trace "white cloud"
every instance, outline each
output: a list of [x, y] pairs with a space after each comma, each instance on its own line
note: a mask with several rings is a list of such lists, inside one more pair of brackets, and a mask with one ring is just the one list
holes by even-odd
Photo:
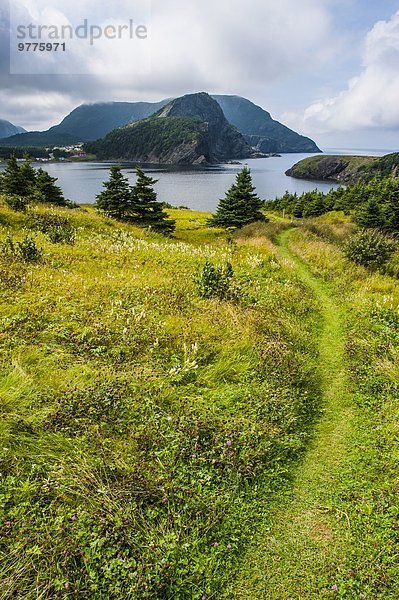
[[363, 70], [358, 76], [349, 80], [347, 89], [337, 95], [330, 98], [324, 98], [311, 104], [302, 114], [294, 113], [287, 113], [282, 116], [286, 122], [301, 128], [304, 132], [309, 134], [370, 129], [399, 129], [399, 11], [388, 21], [378, 21], [367, 35], [364, 42], [363, 57]]
[[17, 125], [21, 125], [30, 130], [42, 129], [38, 125], [38, 117], [47, 118], [51, 114], [51, 121], [47, 124], [50, 126], [61, 121], [62, 119], [77, 104], [66, 94], [55, 91], [33, 90], [29, 88], [19, 88], [18, 90], [6, 89], [0, 89], [0, 95], [1, 117], [12, 122]]
[[[87, 73], [87, 77], [57, 76], [23, 77], [11, 79], [1, 73], [0, 88], [11, 92], [3, 95], [3, 104], [0, 116], [28, 127], [32, 126], [32, 112], [26, 121], [14, 117], [13, 97], [26, 98], [30, 106], [37, 102], [36, 127], [54, 124], [60, 108], [86, 101], [107, 100], [154, 100], [202, 90], [218, 93], [232, 93], [265, 99], [274, 85], [285, 81], [299, 72], [305, 76], [324, 67], [336, 51], [337, 37], [332, 30], [330, 10], [335, 0], [281, 0], [277, 1], [249, 0], [245, 3], [240, 0], [167, 0], [152, 0], [152, 18], [149, 27], [152, 61], [151, 73], [117, 76], [117, 68], [121, 61], [135, 61], [134, 49], [127, 40], [123, 56], [118, 45], [107, 44], [101, 59], [109, 66], [108, 75], [101, 75], [88, 53], [80, 55], [80, 73]], [[63, 11], [69, 20], [84, 16], [93, 22], [109, 19], [109, 7], [118, 21], [135, 17], [135, 4], [128, 0], [116, 0], [105, 10], [104, 5], [93, 0], [71, 0], [67, 6], [64, 1], [54, 0], [52, 10]], [[42, 90], [44, 97], [59, 94], [59, 107], [42, 109], [38, 90]], [[40, 0], [23, 0], [33, 5]], [[137, 0], [139, 6], [147, 0]], [[56, 19], [63, 19], [59, 13]], [[93, 5], [98, 8], [93, 13]]]

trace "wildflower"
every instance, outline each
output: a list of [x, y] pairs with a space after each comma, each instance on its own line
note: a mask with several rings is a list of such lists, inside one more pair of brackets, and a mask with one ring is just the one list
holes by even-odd
[[334, 591], [338, 591], [338, 586], [336, 585], [334, 585], [330, 588]]

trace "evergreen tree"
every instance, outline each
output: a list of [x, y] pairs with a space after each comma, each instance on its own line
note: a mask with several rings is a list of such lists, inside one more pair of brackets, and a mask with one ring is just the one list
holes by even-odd
[[395, 198], [395, 201], [391, 201], [383, 207], [384, 229], [393, 233], [399, 232], [399, 200]]
[[109, 180], [103, 183], [104, 190], [96, 197], [96, 205], [98, 209], [113, 218], [121, 220], [127, 220], [132, 212], [132, 191], [127, 178], [123, 176], [120, 165], [111, 166]]
[[20, 174], [23, 180], [26, 193], [25, 195], [29, 196], [33, 194], [36, 184], [36, 170], [32, 167], [29, 154], [24, 153], [24, 161], [20, 168]]
[[7, 166], [1, 177], [0, 185], [2, 193], [9, 195], [25, 197], [27, 194], [26, 183], [20, 168], [14, 155], [7, 161]]
[[172, 234], [175, 228], [175, 221], [168, 218], [168, 214], [164, 211], [161, 203], [157, 201], [157, 195], [153, 187], [158, 181], [148, 176], [147, 176], [141, 168], [137, 166], [136, 171], [137, 179], [135, 184], [132, 189], [132, 205], [131, 209], [136, 216], [135, 220], [138, 224], [143, 225], [155, 231], [168, 235]]
[[34, 196], [37, 201], [53, 204], [60, 206], [67, 206], [68, 204], [63, 195], [61, 188], [54, 183], [58, 180], [50, 176], [47, 172], [40, 168], [36, 172], [35, 188], [35, 192]]
[[316, 191], [305, 193], [303, 196], [304, 204], [303, 213], [302, 217], [312, 217], [319, 216], [327, 212], [325, 196], [322, 192]]
[[384, 229], [393, 233], [399, 232], [399, 181], [396, 179], [390, 179], [390, 190], [386, 195], [387, 199], [382, 208], [382, 212], [384, 220]]
[[304, 209], [304, 196], [302, 193], [302, 195], [298, 197], [292, 207], [292, 215], [296, 218], [301, 218], [303, 217]]
[[262, 207], [262, 201], [256, 194], [252, 181], [251, 172], [247, 166], [242, 171], [237, 174], [235, 182], [227, 192], [225, 198], [220, 200], [216, 214], [208, 221], [211, 226], [228, 228], [229, 227], [235, 227], [240, 228], [250, 223], [257, 221], [265, 221], [265, 216], [260, 212]]
[[358, 224], [362, 227], [367, 228], [380, 228], [384, 226], [385, 219], [380, 205], [375, 197], [371, 197], [369, 201], [360, 207], [356, 215], [355, 219]]

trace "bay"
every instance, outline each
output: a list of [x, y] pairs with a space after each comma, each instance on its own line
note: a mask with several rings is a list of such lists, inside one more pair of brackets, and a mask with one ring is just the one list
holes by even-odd
[[[338, 185], [331, 183], [300, 180], [285, 176], [285, 172], [295, 163], [313, 154], [283, 154], [282, 156], [242, 161], [242, 164], [227, 164], [210, 167], [195, 168], [169, 167], [162, 166], [145, 168], [147, 173], [159, 180], [155, 187], [160, 201], [167, 202], [175, 206], [185, 206], [192, 209], [204, 211], [214, 211], [219, 201], [233, 182], [238, 171], [246, 164], [251, 168], [254, 182], [259, 196], [263, 199], [273, 199], [284, 194], [286, 190], [299, 194], [317, 188], [325, 192]], [[59, 162], [53, 163], [34, 164], [35, 168], [39, 166], [48, 171], [51, 176], [56, 177], [65, 197], [78, 203], [94, 203], [96, 196], [102, 189], [102, 184], [108, 177], [109, 167], [115, 163], [97, 162]], [[353, 150], [331, 149], [324, 152], [334, 154], [359, 154], [382, 155], [387, 152], [375, 150]], [[132, 183], [135, 181], [134, 164], [124, 163], [121, 167]]]

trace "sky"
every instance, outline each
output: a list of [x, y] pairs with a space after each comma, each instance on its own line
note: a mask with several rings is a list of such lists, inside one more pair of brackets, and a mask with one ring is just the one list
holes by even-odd
[[[43, 130], [57, 123], [79, 104], [100, 101], [154, 101], [200, 91], [245, 96], [270, 112], [272, 116], [297, 131], [311, 137], [323, 148], [342, 148], [399, 149], [399, 0], [246, 0], [114, 0], [104, 4], [94, 0], [12, 0], [11, 15], [8, 0], [0, 0], [0, 117], [31, 130]], [[99, 26], [124, 24], [130, 19], [147, 26], [146, 40], [129, 39], [68, 42], [68, 51], [63, 55], [50, 52], [34, 55], [16, 51], [15, 25], [25, 22], [26, 15], [40, 23], [81, 23], [83, 19]]]

